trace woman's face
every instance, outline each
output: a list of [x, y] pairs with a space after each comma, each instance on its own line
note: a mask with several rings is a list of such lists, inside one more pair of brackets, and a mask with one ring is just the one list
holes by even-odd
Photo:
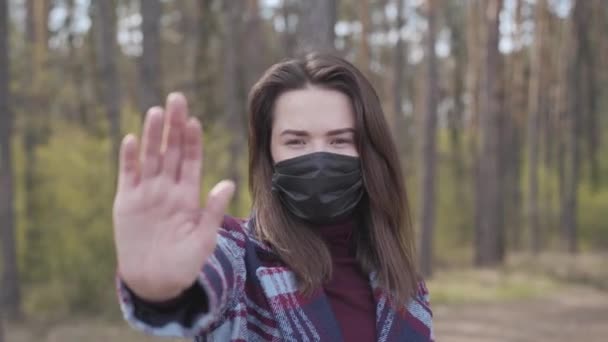
[[339, 91], [321, 88], [309, 85], [307, 88], [289, 91], [284, 93], [277, 98], [274, 108], [273, 124], [271, 138], [271, 152], [274, 164], [284, 160], [315, 152], [328, 152], [352, 156], [358, 156], [355, 144], [354, 114], [351, 103], [348, 97]]

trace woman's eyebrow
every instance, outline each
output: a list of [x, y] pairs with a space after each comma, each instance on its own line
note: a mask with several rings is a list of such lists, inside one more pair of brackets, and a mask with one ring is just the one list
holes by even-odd
[[353, 128], [340, 128], [342, 129], [338, 129], [332, 130], [328, 132], [327, 133], [328, 136], [332, 136], [339, 135], [345, 133], [355, 133], [355, 129]]
[[288, 135], [303, 136], [307, 136], [309, 135], [307, 131], [299, 130], [286, 129], [279, 135], [281, 136]]

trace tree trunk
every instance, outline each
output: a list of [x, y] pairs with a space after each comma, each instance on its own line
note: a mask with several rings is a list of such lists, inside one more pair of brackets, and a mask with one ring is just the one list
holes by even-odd
[[481, 197], [479, 193], [481, 190], [480, 180], [479, 159], [479, 130], [478, 126], [480, 109], [481, 77], [485, 66], [482, 62], [482, 55], [483, 49], [482, 45], [485, 22], [481, 20], [483, 12], [482, 9], [482, 4], [480, 0], [470, 0], [467, 5], [467, 44], [468, 60], [466, 82], [467, 93], [470, 99], [467, 105], [469, 138], [468, 145], [469, 150], [472, 155], [471, 170], [474, 199], [474, 206], [473, 217], [475, 237], [475, 246], [478, 246], [479, 241], [481, 205], [480, 201]]
[[[198, 10], [199, 5], [197, 1], [187, 0], [175, 3], [176, 9], [179, 13], [180, 17], [180, 22], [178, 26], [179, 33], [182, 37], [179, 46], [182, 48], [183, 64], [179, 73], [179, 80], [178, 85], [172, 85], [173, 88], [176, 87], [181, 89], [187, 99], [193, 99], [196, 79], [195, 71], [196, 59], [198, 47], [198, 42], [196, 38], [198, 33], [199, 25], [201, 25]], [[192, 107], [194, 102], [189, 102]], [[159, 49], [159, 55], [163, 55]], [[161, 96], [165, 95], [161, 93]], [[193, 107], [198, 109], [198, 107]]]
[[[37, 147], [45, 142], [50, 132], [49, 115], [33, 115], [41, 108], [47, 108], [49, 104], [48, 91], [49, 86], [44, 76], [48, 73], [48, 17], [50, 10], [50, 3], [45, 0], [27, 0], [26, 5], [26, 47], [27, 54], [25, 62], [30, 70], [25, 80], [28, 87], [27, 97], [29, 102], [25, 106], [26, 113], [23, 117], [23, 131], [22, 135], [25, 159], [24, 168], [24, 216], [28, 218], [25, 223], [25, 245], [30, 252], [25, 255], [25, 266], [29, 269], [41, 268], [44, 263], [44, 256], [39, 252], [43, 224], [36, 214], [41, 206], [41, 202], [38, 197], [39, 178], [37, 174], [38, 168]], [[32, 282], [41, 280], [27, 277], [24, 282]], [[28, 272], [28, 274], [36, 274], [36, 272]]]
[[290, 57], [294, 54], [295, 46], [296, 42], [295, 39], [294, 26], [293, 22], [292, 17], [295, 14], [293, 1], [289, 0], [283, 0], [281, 7], [281, 13], [283, 21], [284, 30], [282, 36], [282, 43], [284, 51], [285, 56]]
[[86, 102], [87, 97], [83, 88], [85, 81], [85, 67], [83, 59], [78, 54], [78, 48], [75, 44], [75, 31], [73, 27], [77, 15], [75, 0], [69, 0], [68, 5], [68, 12], [65, 23], [65, 28], [68, 32], [69, 62], [70, 77], [76, 98], [74, 100], [75, 104], [70, 109], [70, 119], [71, 119], [77, 122], [83, 127], [90, 128], [91, 124], [88, 112], [90, 106]]
[[437, 157], [436, 144], [437, 111], [438, 93], [438, 81], [437, 58], [435, 53], [436, 35], [437, 31], [436, 8], [436, 0], [427, 0], [427, 11], [428, 33], [426, 44], [427, 81], [426, 88], [426, 114], [424, 118], [422, 154], [423, 160], [421, 174], [422, 179], [421, 200], [421, 237], [420, 250], [421, 270], [424, 276], [428, 277], [432, 276], [433, 236], [435, 216], [435, 201], [436, 161]]
[[[466, 196], [466, 188], [462, 185], [462, 181], [465, 176], [465, 160], [462, 149], [462, 138], [461, 134], [463, 127], [463, 120], [465, 107], [463, 99], [465, 87], [466, 57], [466, 42], [463, 36], [464, 22], [465, 19], [463, 11], [464, 5], [460, 3], [450, 2], [448, 6], [444, 7], [444, 17], [447, 25], [450, 31], [450, 41], [451, 53], [454, 63], [451, 73], [451, 95], [454, 100], [453, 106], [448, 113], [448, 123], [450, 140], [452, 181], [456, 188], [454, 192], [454, 203], [460, 203]], [[467, 224], [462, 224], [455, 228], [459, 230], [460, 242], [465, 243], [468, 241]]]
[[297, 53], [304, 53], [312, 51], [332, 52], [334, 48], [335, 33], [334, 28], [336, 21], [337, 9], [336, 0], [308, 0], [299, 2], [300, 7], [297, 34]]
[[584, 59], [586, 52], [585, 34], [588, 28], [587, 23], [586, 2], [577, 0], [572, 13], [572, 32], [570, 36], [571, 46], [569, 50], [571, 55], [567, 72], [567, 83], [569, 87], [568, 111], [566, 120], [567, 136], [565, 147], [565, 158], [561, 207], [561, 229], [567, 250], [571, 253], [578, 253], [577, 219], [578, 201], [577, 195], [580, 173], [580, 159], [581, 120], [590, 108], [585, 101], [584, 81], [587, 74], [584, 69], [586, 67]]
[[561, 241], [566, 242], [565, 233], [563, 230], [563, 209], [561, 201], [565, 198], [565, 183], [566, 155], [568, 139], [567, 135], [568, 129], [569, 107], [572, 96], [568, 93], [572, 90], [569, 81], [576, 81], [571, 78], [570, 71], [574, 52], [570, 50], [576, 47], [572, 40], [573, 31], [571, 27], [574, 21], [570, 18], [560, 27], [560, 44], [558, 64], [558, 81], [556, 95], [557, 103], [556, 110], [558, 117], [557, 158], [557, 169], [559, 189], [558, 190], [559, 207], [561, 215], [559, 224], [561, 229], [560, 234]]
[[11, 143], [14, 119], [10, 103], [10, 75], [9, 58], [10, 54], [9, 46], [8, 4], [7, 0], [0, 0], [0, 190], [0, 237], [2, 248], [2, 276], [0, 287], [2, 289], [0, 301], [0, 312], [6, 314], [9, 319], [20, 319], [22, 315], [21, 310], [21, 295], [17, 257], [15, 229], [14, 184], [14, 178], [12, 158], [12, 148]]
[[[587, 91], [585, 94], [585, 100], [587, 108], [586, 114], [584, 120], [584, 125], [581, 124], [581, 129], [585, 131], [583, 136], [585, 139], [587, 151], [587, 160], [589, 164], [590, 178], [593, 185], [593, 190], [599, 188], [600, 180], [600, 160], [598, 155], [600, 148], [600, 138], [601, 126], [598, 113], [598, 103], [601, 98], [601, 93], [599, 92], [598, 71], [601, 67], [598, 61], [599, 54], [593, 50], [595, 46], [598, 51], [598, 29], [593, 26], [600, 26], [597, 17], [603, 12], [605, 12], [605, 3], [594, 2], [582, 5], [585, 9], [586, 17], [584, 24], [587, 29], [583, 31], [579, 31], [580, 51], [582, 62], [585, 66], [584, 80]], [[601, 36], [605, 36], [605, 31], [600, 31]]]
[[[407, 66], [406, 55], [406, 48], [405, 43], [400, 34], [399, 34], [394, 49], [394, 62], [393, 60], [394, 70], [393, 97], [393, 121], [389, 120], [393, 136], [395, 138], [400, 150], [405, 143], [406, 137], [406, 133], [404, 132], [405, 124], [405, 119], [403, 111], [403, 102], [405, 97], [405, 70]], [[404, 8], [406, 0], [397, 0], [397, 13], [395, 29], [398, 33], [404, 27], [405, 21]]]
[[202, 121], [206, 123], [202, 126], [206, 127], [214, 113], [221, 112], [219, 105], [211, 85], [215, 84], [221, 81], [217, 75], [218, 73], [211, 67], [212, 59], [210, 45], [211, 37], [217, 30], [216, 16], [212, 9], [213, 5], [213, 0], [204, 0], [200, 1], [196, 1], [197, 5], [197, 43], [196, 55], [194, 65], [194, 70], [195, 96], [193, 99], [193, 108], [198, 108]]
[[117, 163], [121, 138], [120, 127], [121, 94], [119, 84], [118, 69], [116, 57], [118, 51], [116, 41], [116, 18], [115, 7], [112, 1], [100, 1], [94, 3], [96, 18], [96, 50], [98, 78], [101, 84], [101, 96], [104, 107], [108, 117], [109, 125], [109, 133], [112, 143], [112, 154], [110, 159], [115, 171]]
[[500, 111], [499, 88], [499, 61], [500, 55], [498, 50], [500, 14], [502, 6], [502, 0], [488, 0], [486, 4], [485, 18], [487, 33], [485, 40], [484, 72], [481, 85], [480, 112], [480, 142], [481, 148], [479, 170], [480, 187], [479, 196], [479, 230], [476, 235], [478, 239], [475, 254], [475, 263], [479, 266], [492, 266], [502, 262], [501, 232], [499, 230], [500, 211], [499, 192], [500, 188], [499, 157], [500, 152], [498, 127]]
[[539, 162], [540, 118], [545, 109], [546, 84], [543, 82], [546, 78], [544, 74], [546, 72], [544, 66], [546, 62], [543, 57], [546, 29], [546, 13], [548, 9], [546, 0], [539, 0], [536, 5], [535, 14], [535, 29], [534, 44], [532, 52], [531, 69], [531, 73], [529, 86], [529, 101], [527, 133], [528, 151], [528, 185], [529, 189], [527, 207], [527, 218], [531, 241], [531, 248], [533, 253], [539, 253], [541, 248], [541, 235], [540, 216], [538, 199], [539, 191], [539, 183], [538, 176]]
[[160, 0], [141, 0], [140, 5], [142, 20], [141, 28], [143, 37], [142, 42], [142, 54], [140, 58], [139, 72], [140, 78], [139, 88], [141, 93], [140, 98], [140, 112], [145, 116], [146, 110], [153, 106], [162, 104], [163, 100], [161, 60], [161, 47], [160, 24], [162, 13], [162, 5]]
[[522, 197], [521, 180], [523, 131], [526, 109], [526, 96], [528, 91], [525, 76], [525, 54], [526, 50], [523, 43], [523, 31], [522, 0], [516, 0], [515, 28], [513, 39], [515, 50], [512, 57], [511, 71], [510, 96], [508, 104], [510, 115], [505, 118], [505, 142], [508, 147], [506, 158], [505, 173], [505, 186], [506, 190], [505, 197], [505, 222], [509, 229], [510, 234], [508, 242], [516, 251], [522, 248], [522, 224], [521, 205]]
[[497, 48], [497, 75], [498, 75], [495, 98], [497, 109], [495, 127], [497, 146], [497, 175], [496, 179], [497, 183], [497, 193], [495, 201], [496, 209], [496, 216], [494, 228], [496, 236], [496, 250], [495, 254], [499, 263], [504, 262], [506, 251], [505, 227], [506, 229], [505, 216], [506, 212], [505, 207], [506, 200], [504, 195], [507, 191], [506, 184], [506, 178], [507, 176], [506, 169], [509, 145], [506, 140], [507, 129], [506, 104], [505, 93], [506, 95], [503, 57]]
[[358, 15], [360, 20], [361, 26], [361, 35], [359, 43], [359, 47], [357, 55], [357, 63], [362, 72], [369, 78], [371, 77], [370, 62], [371, 64], [371, 50], [369, 42], [369, 37], [371, 29], [370, 16], [370, 12], [371, 10], [369, 0], [360, 0], [358, 4]]
[[239, 190], [245, 188], [241, 182], [241, 160], [243, 156], [243, 149], [245, 145], [244, 136], [244, 93], [241, 89], [244, 80], [240, 77], [238, 56], [240, 55], [239, 48], [242, 42], [241, 35], [242, 26], [238, 24], [242, 23], [244, 8], [244, 2], [238, 1], [227, 1], [223, 3], [225, 36], [223, 50], [223, 85], [225, 116], [225, 121], [226, 128], [232, 132], [229, 149], [231, 158], [228, 166], [230, 178], [237, 184], [238, 190], [231, 206], [231, 212], [238, 214], [240, 211]]
[[244, 27], [242, 33], [244, 40], [243, 44], [244, 50], [243, 54], [247, 62], [245, 67], [243, 63], [238, 63], [238, 66], [241, 66], [240, 74], [244, 75], [245, 80], [244, 87], [240, 87], [242, 94], [238, 97], [244, 100], [247, 96], [247, 90], [251, 88], [256, 81], [261, 77], [266, 67], [266, 63], [263, 59], [264, 55], [259, 53], [260, 50], [264, 51], [268, 49], [268, 45], [264, 38], [264, 34], [262, 30], [262, 20], [259, 14], [260, 9], [259, 4], [259, 0], [247, 0], [247, 7], [245, 12]]

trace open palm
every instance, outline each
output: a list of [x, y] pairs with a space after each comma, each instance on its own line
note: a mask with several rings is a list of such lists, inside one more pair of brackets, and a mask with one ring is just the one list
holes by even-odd
[[114, 232], [120, 278], [138, 295], [147, 300], [160, 301], [174, 297], [194, 283], [204, 263], [214, 251], [218, 227], [234, 191], [234, 184], [229, 181], [221, 181], [209, 193], [205, 209], [201, 208], [199, 203], [202, 165], [202, 127], [196, 118], [188, 118], [186, 98], [177, 92], [168, 96], [166, 108], [153, 107], [147, 113], [144, 125], [141, 149], [136, 135], [130, 134], [123, 139], [120, 155], [118, 185], [113, 208]]

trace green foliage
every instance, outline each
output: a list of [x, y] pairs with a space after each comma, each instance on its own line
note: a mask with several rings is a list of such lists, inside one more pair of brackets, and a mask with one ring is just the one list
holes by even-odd
[[[109, 161], [109, 143], [108, 139], [92, 138], [78, 127], [57, 120], [53, 128], [54, 132], [47, 145], [40, 146], [37, 152], [38, 164], [34, 171], [38, 180], [33, 193], [24, 196], [33, 196], [42, 203], [29, 213], [20, 210], [19, 241], [26, 296], [26, 312], [41, 314], [54, 314], [69, 311], [99, 311], [99, 306], [112, 288], [115, 259], [112, 238], [111, 210], [113, 194], [113, 170]], [[27, 236], [35, 236], [37, 240], [30, 240]]]
[[479, 303], [498, 301], [507, 301], [531, 298], [550, 293], [559, 288], [559, 283], [547, 275], [499, 270], [492, 270], [488, 269], [480, 270], [465, 269], [442, 272], [427, 283], [433, 305], [450, 304]]
[[[474, 235], [474, 194], [472, 157], [467, 144], [468, 135], [463, 134], [461, 138], [463, 146], [461, 163], [462, 173], [458, 177], [454, 172], [455, 162], [447, 129], [443, 128], [438, 131], [438, 148], [436, 198], [436, 220], [434, 240], [434, 261], [439, 266], [469, 265], [472, 259], [472, 250]], [[600, 185], [593, 183], [590, 178], [590, 173], [582, 168], [578, 202], [578, 227], [580, 243], [583, 250], [605, 250], [608, 246], [608, 225], [603, 217], [608, 207], [608, 189], [602, 186], [608, 178], [608, 154], [604, 153], [600, 161]], [[559, 199], [560, 192], [558, 171], [541, 163], [538, 170], [539, 192], [539, 204], [544, 248], [556, 250], [562, 247], [559, 223], [561, 209]], [[407, 178], [408, 189], [415, 224], [419, 218], [419, 175], [413, 174]], [[529, 246], [529, 234], [525, 218], [525, 205], [528, 194], [528, 185], [527, 164], [524, 158], [521, 183], [523, 199], [522, 210], [524, 210], [522, 224], [523, 246]], [[416, 172], [421, 171], [417, 168], [410, 168]], [[417, 155], [413, 160], [421, 160]], [[514, 228], [506, 226], [507, 230]]]
[[[49, 49], [49, 60], [35, 76], [23, 29], [12, 29], [11, 37], [11, 83], [15, 116], [14, 150], [18, 256], [24, 290], [26, 313], [36, 317], [70, 315], [74, 313], [115, 313], [117, 307], [114, 290], [115, 257], [113, 244], [111, 210], [114, 193], [115, 171], [106, 117], [97, 92], [101, 84], [94, 55], [92, 30], [75, 39], [75, 55], [70, 55], [63, 41], [64, 29], [55, 30]], [[230, 174], [233, 155], [228, 152], [235, 131], [226, 127], [222, 80], [224, 40], [221, 35], [220, 6], [211, 6], [209, 14], [202, 13], [207, 30], [188, 26], [200, 19], [195, 12], [181, 17], [182, 4], [170, 1], [165, 3], [168, 22], [163, 23], [163, 54], [162, 63], [165, 91], [180, 89], [188, 94], [193, 115], [204, 118], [204, 160], [201, 204], [213, 185]], [[472, 259], [475, 207], [473, 154], [469, 141], [474, 133], [467, 127], [461, 129], [461, 157], [453, 155], [449, 133], [440, 116], [437, 140], [438, 149], [434, 246], [435, 263], [439, 266], [469, 265]], [[578, 217], [580, 242], [584, 251], [608, 248], [608, 225], [603, 215], [608, 207], [608, 139], [603, 139], [603, 145], [598, 147], [600, 162], [600, 183], [591, 183], [587, 164], [581, 165], [581, 185], [579, 189]], [[448, 284], [449, 288], [434, 288], [435, 300], [468, 300], [468, 295], [481, 287], [481, 297], [524, 297], [536, 291], [525, 287], [521, 278], [513, 277], [488, 279], [488, 275], [471, 275], [472, 281], [457, 276], [441, 277], [434, 284]], [[539, 171], [539, 197], [545, 247], [555, 249], [559, 247], [559, 182], [555, 165], [548, 167], [541, 164]], [[120, 50], [116, 54], [119, 63], [122, 100], [122, 131], [141, 135], [142, 114], [135, 107], [139, 87], [137, 57]], [[392, 107], [393, 44], [372, 44], [373, 66], [370, 77], [385, 104], [385, 113]], [[236, 195], [228, 214], [243, 217], [248, 215], [251, 201], [248, 189], [246, 146], [242, 146], [241, 154], [236, 162], [239, 176]], [[283, 33], [273, 29], [281, 9], [275, 9], [272, 19], [262, 18], [264, 41], [269, 43], [260, 61], [266, 65], [279, 60], [285, 50]], [[420, 147], [400, 146], [409, 173], [407, 181], [414, 223], [419, 219], [419, 192], [421, 155], [404, 155]], [[411, 62], [404, 71], [407, 78], [406, 100], [416, 108], [407, 109], [418, 116], [421, 111], [423, 63]], [[336, 38], [344, 48], [343, 55], [356, 60], [359, 38], [356, 33]], [[356, 22], [359, 15], [357, 1], [340, 2], [339, 18], [345, 22]], [[372, 4], [372, 31], [380, 32], [387, 28], [381, 25], [383, 4]], [[38, 144], [34, 151], [34, 164], [25, 155], [23, 141], [26, 134], [33, 136]], [[522, 157], [522, 204], [526, 203], [528, 186], [527, 159]], [[598, 93], [598, 113], [602, 113], [608, 104], [605, 90]], [[83, 63], [82, 81], [72, 76], [75, 62]], [[604, 138], [608, 133], [608, 120], [600, 116], [600, 131]], [[239, 58], [241, 72], [248, 73], [252, 63]], [[418, 143], [408, 132], [420, 130], [407, 128], [399, 133], [408, 135], [403, 141]], [[440, 69], [450, 71], [450, 58], [440, 58]], [[27, 172], [31, 175], [32, 190], [28, 192], [25, 186]], [[581, 144], [583, 162], [587, 163], [587, 145]], [[529, 234], [526, 227], [522, 227], [525, 247]], [[442, 90], [442, 100], [454, 95], [446, 88], [445, 98]], [[505, 63], [513, 63], [510, 55], [504, 55]], [[408, 117], [416, 126], [421, 121]], [[460, 173], [454, 172], [457, 165], [461, 166]], [[409, 41], [415, 47], [419, 42]]]
[[[34, 170], [35, 187], [33, 193], [25, 193], [24, 180], [26, 162], [20, 135], [15, 136], [16, 192], [17, 226], [19, 257], [25, 289], [26, 312], [36, 317], [69, 315], [78, 312], [99, 313], [116, 311], [114, 285], [115, 260], [112, 236], [111, 206], [113, 200], [115, 171], [112, 166], [108, 138], [91, 134], [80, 126], [57, 120], [52, 127], [52, 133], [47, 144], [39, 146], [36, 151], [37, 161]], [[470, 263], [472, 246], [474, 201], [472, 179], [471, 155], [463, 147], [462, 173], [458, 178], [454, 172], [455, 160], [452, 155], [447, 131], [441, 129], [438, 136], [437, 199], [435, 246], [435, 261], [440, 266], [464, 265]], [[579, 192], [579, 222], [581, 243], [587, 249], [608, 248], [608, 228], [602, 215], [608, 206], [608, 190], [592, 188], [591, 182], [584, 181]], [[205, 128], [204, 145], [204, 174], [201, 195], [203, 203], [210, 188], [227, 174], [231, 156], [226, 152], [230, 143], [230, 136], [221, 125], [210, 125]], [[536, 290], [522, 285], [519, 278], [507, 282], [485, 292], [479, 296], [518, 298], [536, 294]], [[239, 216], [247, 216], [251, 202], [247, 187], [246, 154], [238, 162], [241, 178], [237, 202], [229, 214]], [[436, 290], [434, 296], [441, 301], [467, 301], [467, 288], [454, 287], [451, 280], [450, 289]], [[556, 197], [558, 193], [557, 175], [550, 169], [541, 169], [539, 177], [541, 189]], [[123, 130], [140, 134], [141, 114], [127, 106], [123, 112]], [[412, 177], [408, 181], [414, 216], [417, 217], [417, 179]], [[34, 198], [32, 212], [24, 212], [27, 196]], [[554, 202], [549, 208], [557, 218], [557, 208]], [[555, 237], [559, 232], [554, 226], [550, 234]]]
[[[20, 264], [25, 291], [26, 312], [37, 317], [56, 316], [77, 312], [99, 313], [116, 310], [114, 288], [115, 258], [113, 240], [111, 211], [114, 193], [115, 170], [111, 161], [109, 139], [92, 136], [79, 126], [62, 121], [55, 121], [52, 129], [53, 133], [47, 144], [38, 147], [36, 151], [37, 162], [34, 171], [35, 185], [33, 193], [25, 193], [24, 181], [25, 173], [25, 159], [19, 140], [15, 139], [17, 198], [17, 228]], [[202, 204], [211, 187], [227, 174], [230, 155], [226, 153], [230, 139], [221, 129], [209, 128], [205, 135], [205, 146], [204, 175], [201, 194]], [[237, 195], [240, 211], [230, 213], [241, 217], [248, 214], [250, 203], [246, 179], [246, 155], [239, 162], [243, 182]], [[127, 131], [138, 133], [141, 118], [136, 111], [127, 110], [123, 118], [123, 124]], [[25, 204], [27, 196], [35, 200], [31, 212], [26, 213]]]
[[604, 291], [608, 290], [608, 258], [605, 250], [605, 251], [580, 253], [576, 255], [562, 252], [543, 252], [539, 255], [535, 255], [523, 253], [512, 253], [509, 258], [507, 268], [513, 271], [529, 274], [548, 276], [558, 281], [589, 286]]
[[[472, 158], [466, 147], [462, 146], [462, 160], [456, 160], [452, 152], [449, 139], [449, 132], [442, 128], [438, 133], [438, 151], [436, 169], [437, 182], [436, 187], [436, 215], [434, 239], [434, 261], [438, 266], [456, 265], [466, 265], [470, 263], [471, 257], [470, 251], [474, 234], [474, 224], [473, 220], [474, 206], [474, 186], [472, 182]], [[410, 164], [415, 164], [417, 168], [410, 168], [416, 173], [408, 176], [407, 183], [411, 206], [411, 210], [415, 225], [419, 224], [419, 200], [420, 168], [417, 162], [406, 160]], [[461, 174], [457, 177], [455, 172], [456, 162], [460, 163]], [[466, 143], [467, 135], [462, 136], [462, 145]], [[416, 161], [421, 159], [417, 158], [409, 157]]]
[[584, 247], [595, 249], [608, 249], [608, 224], [606, 220], [606, 213], [608, 209], [608, 190], [592, 190], [590, 184], [584, 184], [579, 190], [579, 199], [578, 222], [580, 229], [580, 240]]
[[[474, 223], [473, 219], [474, 209], [473, 177], [469, 177], [473, 172], [471, 155], [461, 145], [462, 160], [457, 160], [452, 152], [449, 140], [448, 130], [439, 130], [438, 135], [438, 182], [436, 187], [437, 191], [437, 220], [438, 234], [436, 234], [436, 245], [438, 251], [451, 250], [457, 251], [467, 247], [473, 241], [474, 231]], [[447, 253], [437, 253], [439, 258], [451, 259], [454, 257]], [[461, 172], [457, 177], [455, 169], [460, 162]], [[466, 142], [466, 136], [462, 136], [462, 144]]]

